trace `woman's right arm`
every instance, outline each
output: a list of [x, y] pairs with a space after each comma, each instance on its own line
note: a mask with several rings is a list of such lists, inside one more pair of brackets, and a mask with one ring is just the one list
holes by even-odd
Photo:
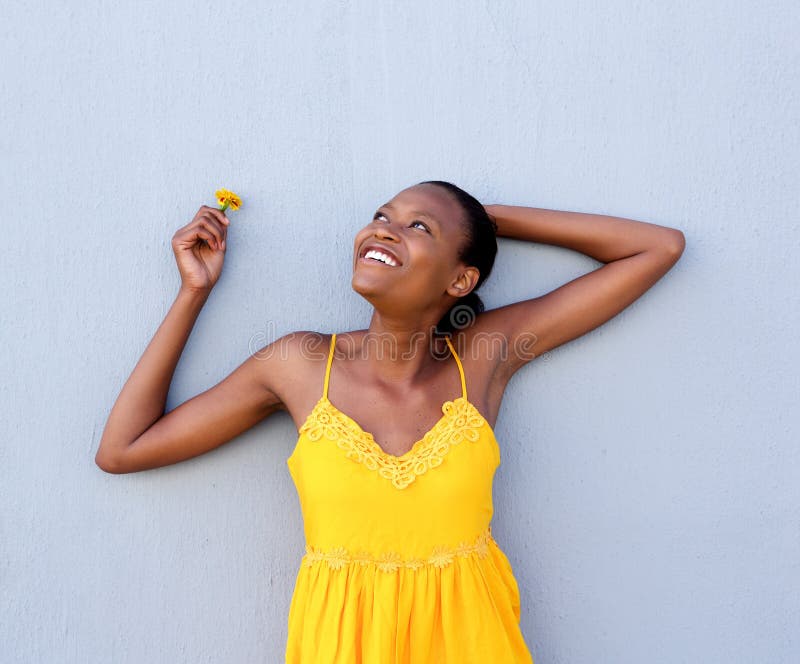
[[276, 391], [288, 372], [284, 358], [265, 349], [247, 359], [220, 383], [164, 414], [167, 396], [174, 371], [196, 320], [221, 272], [228, 221], [221, 211], [203, 205], [193, 220], [174, 235], [172, 242], [182, 279], [181, 287], [173, 304], [121, 391], [109, 415], [95, 459], [98, 466], [108, 473], [127, 473], [168, 465], [202, 454], [223, 444], [254, 425], [274, 411], [285, 408]]

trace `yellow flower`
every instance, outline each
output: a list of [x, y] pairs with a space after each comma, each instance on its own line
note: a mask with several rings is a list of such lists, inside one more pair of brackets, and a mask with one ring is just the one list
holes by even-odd
[[381, 557], [377, 563], [379, 569], [385, 572], [394, 572], [403, 564], [399, 554], [392, 552], [387, 552]]
[[439, 546], [431, 555], [428, 560], [429, 563], [439, 568], [445, 567], [453, 562], [453, 552]]
[[224, 211], [229, 207], [233, 210], [237, 210], [241, 205], [241, 200], [239, 196], [230, 190], [224, 189], [220, 189], [215, 192], [215, 196], [220, 206], [220, 210]]
[[419, 559], [409, 559], [404, 565], [409, 568], [414, 570], [418, 569], [424, 565], [423, 561]]
[[350, 558], [347, 550], [343, 547], [339, 547], [325, 554], [324, 555], [331, 569], [340, 569], [350, 562]]

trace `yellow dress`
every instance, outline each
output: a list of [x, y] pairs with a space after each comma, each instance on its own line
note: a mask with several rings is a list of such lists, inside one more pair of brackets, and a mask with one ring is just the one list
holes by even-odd
[[491, 535], [493, 477], [501, 456], [492, 428], [468, 400], [462, 364], [450, 340], [446, 339], [461, 376], [462, 396], [442, 404], [442, 417], [406, 454], [395, 456], [384, 452], [372, 436], [326, 398], [336, 335], [332, 334], [322, 396], [299, 430], [297, 443], [287, 463], [299, 496], [303, 516], [306, 551], [300, 563], [288, 616], [287, 664], [510, 664], [533, 662], [520, 629], [520, 594], [510, 563]]

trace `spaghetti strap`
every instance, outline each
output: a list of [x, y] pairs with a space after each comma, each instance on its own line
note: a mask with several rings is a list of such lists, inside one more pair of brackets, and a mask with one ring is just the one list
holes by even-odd
[[333, 333], [331, 339], [331, 340], [324, 381], [323, 396], [324, 399], [327, 399], [329, 380], [330, 371], [334, 348], [335, 343], [336, 333]]
[[[332, 333], [324, 380], [323, 394], [323, 398], [327, 400], [331, 365], [335, 346], [336, 333]], [[445, 339], [452, 354], [457, 364], [459, 371], [462, 390], [462, 397], [467, 400], [467, 393], [465, 377], [461, 361], [449, 337], [445, 336]]]
[[446, 340], [452, 354], [457, 362], [460, 375], [462, 390], [462, 397], [467, 401], [467, 392], [466, 387], [465, 378], [462, 365], [460, 359], [457, 354], [454, 347], [451, 342], [449, 337], [445, 335], [445, 340]]

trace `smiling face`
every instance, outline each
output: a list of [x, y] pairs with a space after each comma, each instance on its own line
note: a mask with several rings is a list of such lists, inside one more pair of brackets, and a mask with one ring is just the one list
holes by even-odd
[[393, 315], [406, 315], [417, 312], [434, 319], [437, 312], [445, 312], [455, 298], [466, 295], [477, 280], [477, 271], [459, 262], [459, 251], [466, 239], [463, 223], [464, 213], [459, 204], [447, 191], [436, 185], [425, 184], [409, 187], [378, 208], [371, 222], [355, 236], [352, 287], [374, 305]]

